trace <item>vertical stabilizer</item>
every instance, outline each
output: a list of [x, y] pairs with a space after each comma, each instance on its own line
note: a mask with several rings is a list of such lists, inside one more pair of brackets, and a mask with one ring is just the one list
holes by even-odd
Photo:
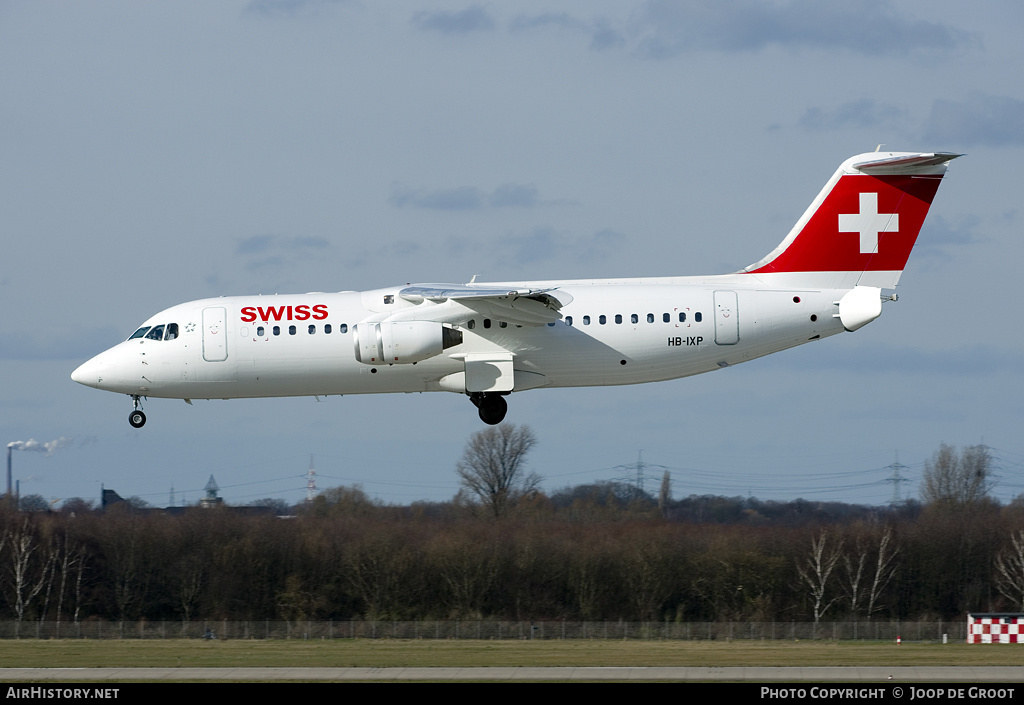
[[780, 245], [767, 256], [743, 271], [785, 281], [787, 286], [808, 286], [834, 288], [851, 288], [857, 285], [891, 289], [895, 287], [905, 266], [949, 161], [961, 155], [950, 153], [890, 153], [859, 154], [843, 163]]

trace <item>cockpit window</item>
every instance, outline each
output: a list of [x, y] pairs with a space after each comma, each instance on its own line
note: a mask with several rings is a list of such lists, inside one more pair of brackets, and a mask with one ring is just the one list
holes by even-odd
[[153, 327], [147, 326], [141, 327], [130, 336], [129, 340], [141, 338], [158, 341], [163, 340], [167, 341], [176, 339], [179, 335], [179, 327], [177, 322]]

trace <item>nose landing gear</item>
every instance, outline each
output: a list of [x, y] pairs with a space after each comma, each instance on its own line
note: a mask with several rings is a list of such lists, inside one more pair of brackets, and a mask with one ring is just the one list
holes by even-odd
[[507, 403], [503, 395], [496, 393], [474, 392], [470, 394], [470, 399], [473, 404], [478, 407], [479, 418], [485, 423], [491, 425], [495, 425], [501, 423], [507, 412]]
[[131, 395], [133, 402], [134, 409], [129, 415], [128, 419], [131, 426], [135, 428], [140, 428], [146, 424], [146, 416], [140, 408], [141, 404], [139, 395]]

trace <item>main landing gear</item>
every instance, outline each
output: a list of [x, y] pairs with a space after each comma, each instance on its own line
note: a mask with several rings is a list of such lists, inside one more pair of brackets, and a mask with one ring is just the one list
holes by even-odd
[[507, 412], [507, 403], [503, 395], [498, 393], [474, 392], [469, 395], [472, 403], [478, 407], [480, 419], [485, 423], [491, 425], [495, 425], [501, 423]]
[[146, 416], [140, 408], [141, 404], [139, 395], [131, 395], [133, 402], [134, 409], [129, 415], [128, 419], [131, 426], [135, 428], [140, 428], [146, 424]]

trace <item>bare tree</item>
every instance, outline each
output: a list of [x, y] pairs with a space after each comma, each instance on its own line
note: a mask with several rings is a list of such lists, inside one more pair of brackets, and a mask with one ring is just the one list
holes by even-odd
[[1002, 550], [998, 555], [995, 562], [996, 572], [996, 586], [999, 591], [1012, 602], [1014, 609], [1024, 610], [1024, 529], [1011, 534], [1011, 546]]
[[74, 621], [77, 622], [81, 593], [81, 580], [85, 559], [85, 547], [71, 541], [66, 531], [57, 539], [60, 580], [57, 593], [58, 596], [56, 610], [57, 631], [59, 635], [63, 615], [66, 590], [69, 578], [73, 578], [73, 572], [78, 574], [75, 578], [75, 598]]
[[828, 531], [823, 528], [818, 535], [812, 538], [812, 546], [810, 554], [803, 564], [798, 563], [797, 570], [802, 580], [810, 590], [813, 601], [813, 609], [814, 623], [817, 624], [822, 616], [839, 597], [834, 597], [826, 602], [826, 598], [830, 578], [841, 556], [842, 550], [842, 540], [832, 547], [828, 546]]
[[987, 497], [992, 487], [991, 470], [991, 456], [987, 446], [977, 445], [965, 447], [959, 455], [953, 446], [942, 444], [931, 460], [926, 461], [921, 489], [922, 500], [927, 504], [937, 504], [955, 507], [960, 507], [975, 503]]
[[492, 516], [501, 517], [517, 506], [522, 499], [537, 490], [542, 479], [538, 474], [525, 472], [525, 458], [536, 442], [534, 434], [528, 426], [517, 427], [513, 424], [502, 424], [481, 430], [472, 436], [456, 469], [463, 487], [478, 498]]
[[875, 570], [868, 593], [867, 615], [869, 620], [874, 612], [882, 607], [877, 603], [881, 593], [896, 573], [895, 559], [900, 550], [898, 546], [894, 545], [892, 539], [892, 528], [887, 525], [879, 541]]
[[186, 623], [190, 621], [197, 607], [202, 591], [205, 586], [207, 568], [205, 556], [196, 552], [192, 552], [183, 556], [178, 562], [174, 573], [176, 580], [176, 596], [182, 611], [183, 621]]
[[479, 535], [460, 535], [455, 533], [439, 535], [429, 546], [432, 562], [443, 586], [443, 594], [449, 607], [448, 618], [481, 618], [487, 593], [498, 578], [499, 564], [495, 543], [481, 540]]
[[9, 546], [4, 575], [5, 581], [4, 588], [5, 596], [15, 616], [18, 630], [31, 603], [46, 585], [52, 573], [52, 563], [55, 554], [41, 545], [34, 528], [27, 517], [20, 525], [7, 531], [0, 546]]
[[863, 584], [865, 565], [868, 559], [868, 550], [863, 540], [858, 536], [851, 552], [844, 553], [842, 559], [845, 570], [849, 603], [851, 615], [856, 619], [863, 599]]
[[870, 553], [869, 541], [862, 536], [857, 538], [852, 549], [852, 555], [846, 552], [843, 557], [851, 613], [855, 619], [863, 608], [868, 619], [881, 607], [878, 603], [879, 596], [895, 573], [894, 559], [899, 549], [892, 546], [892, 528], [887, 526], [879, 537], [873, 572], [869, 573], [871, 569], [869, 565]]

